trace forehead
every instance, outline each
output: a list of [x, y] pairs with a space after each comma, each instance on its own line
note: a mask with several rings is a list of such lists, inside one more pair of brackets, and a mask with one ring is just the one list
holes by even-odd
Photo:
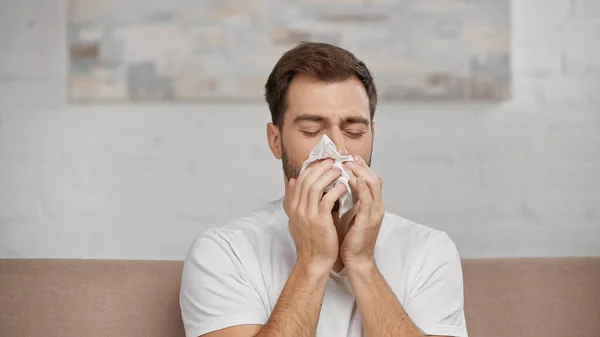
[[297, 115], [306, 114], [320, 115], [332, 120], [341, 119], [348, 117], [362, 117], [370, 119], [369, 100], [365, 88], [358, 78], [353, 76], [343, 81], [337, 82], [323, 82], [314, 77], [302, 74], [295, 76], [291, 83], [287, 93], [287, 108], [284, 117], [285, 121], [292, 121]]

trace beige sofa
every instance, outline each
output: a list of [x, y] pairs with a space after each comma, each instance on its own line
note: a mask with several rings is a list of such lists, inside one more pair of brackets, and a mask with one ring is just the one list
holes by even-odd
[[[64, 260], [42, 260], [0, 259], [0, 337], [118, 336], [137, 337], [179, 337], [184, 335], [178, 304], [178, 295], [182, 261]], [[600, 337], [600, 257], [588, 258], [464, 260], [465, 301], [468, 329], [471, 337]]]

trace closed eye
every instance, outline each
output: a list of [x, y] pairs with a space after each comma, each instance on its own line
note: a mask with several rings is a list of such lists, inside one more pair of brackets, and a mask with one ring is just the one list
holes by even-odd
[[305, 131], [301, 131], [304, 135], [310, 137], [314, 137], [320, 134], [321, 133], [320, 129], [319, 131], [313, 132]]
[[346, 131], [346, 135], [351, 138], [353, 139], [357, 139], [362, 137], [365, 133], [366, 132], [356, 132]]

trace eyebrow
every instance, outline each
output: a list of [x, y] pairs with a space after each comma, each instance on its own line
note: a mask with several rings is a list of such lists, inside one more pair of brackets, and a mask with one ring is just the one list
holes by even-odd
[[[310, 121], [324, 123], [329, 124], [331, 119], [319, 115], [309, 114], [303, 114], [298, 116], [293, 120], [294, 124], [303, 121]], [[365, 126], [369, 126], [370, 122], [368, 119], [361, 116], [352, 116], [341, 119], [341, 124], [364, 124]]]

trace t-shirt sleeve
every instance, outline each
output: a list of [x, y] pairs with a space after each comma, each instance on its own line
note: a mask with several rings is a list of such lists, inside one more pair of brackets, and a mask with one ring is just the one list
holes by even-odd
[[234, 248], [221, 234], [211, 231], [204, 234], [195, 240], [187, 255], [183, 268], [180, 295], [180, 307], [185, 330], [187, 337], [196, 337], [214, 331], [233, 326], [251, 324], [265, 325], [268, 317], [258, 292], [251, 282]]
[[456, 247], [447, 234], [443, 233], [435, 238], [429, 247], [425, 258], [417, 274], [410, 293], [408, 301], [404, 309], [418, 327], [427, 335], [432, 335], [462, 337], [468, 337], [464, 312], [464, 297], [461, 261]]

